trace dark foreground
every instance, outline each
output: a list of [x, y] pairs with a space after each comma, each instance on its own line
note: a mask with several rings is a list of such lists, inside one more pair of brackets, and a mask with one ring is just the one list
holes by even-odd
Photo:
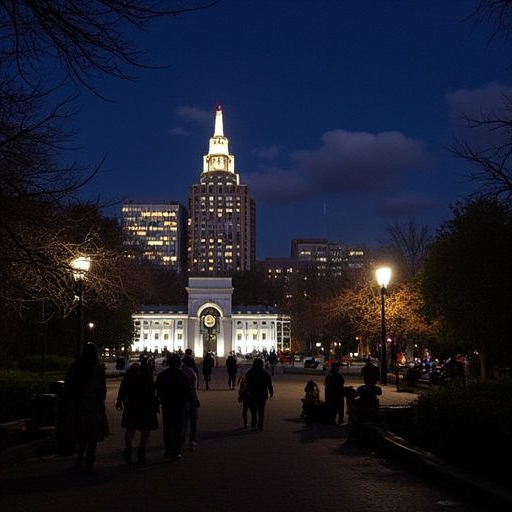
[[[278, 374], [274, 375], [275, 397], [268, 401], [265, 429], [262, 433], [243, 428], [236, 392], [227, 388], [227, 374], [223, 368], [214, 370], [212, 390], [199, 390], [201, 405], [199, 412], [198, 445], [195, 451], [185, 451], [183, 460], [174, 463], [164, 459], [161, 428], [151, 434], [147, 464], [126, 466], [122, 458], [123, 432], [120, 427], [120, 413], [115, 410], [114, 403], [119, 381], [109, 381], [108, 408], [112, 435], [99, 445], [95, 476], [75, 471], [73, 457], [56, 455], [54, 451], [40, 455], [24, 452], [14, 460], [0, 462], [0, 511], [73, 512], [104, 510], [109, 512], [143, 510], [148, 512], [188, 510], [227, 511], [271, 511], [286, 510], [297, 512], [314, 510], [368, 512], [384, 510], [426, 512], [441, 510], [468, 511], [489, 510], [489, 505], [425, 477], [421, 471], [383, 457], [366, 447], [349, 443], [347, 426], [309, 425], [299, 418], [300, 402], [308, 375]], [[388, 385], [381, 399], [381, 405], [402, 405], [416, 396], [406, 393], [397, 393]], [[324, 377], [316, 378], [320, 385]]]

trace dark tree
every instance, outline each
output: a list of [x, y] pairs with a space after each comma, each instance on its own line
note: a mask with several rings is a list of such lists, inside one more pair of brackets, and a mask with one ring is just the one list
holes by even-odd
[[[455, 137], [448, 149], [456, 156], [465, 160], [472, 165], [472, 170], [468, 175], [469, 180], [476, 182], [480, 185], [477, 195], [485, 195], [509, 200], [512, 196], [512, 97], [509, 88], [503, 90], [501, 105], [491, 112], [483, 110], [477, 115], [462, 113], [461, 120], [464, 127], [469, 128], [472, 132], [471, 140]], [[512, 33], [512, 0], [479, 0], [475, 10], [468, 19], [477, 25], [487, 24], [491, 26], [491, 40], [508, 44]]]
[[66, 0], [54, 0], [47, 2], [28, 0], [0, 0], [0, 31], [1, 35], [0, 59], [10, 62], [24, 80], [30, 83], [49, 67], [55, 72], [55, 63], [62, 71], [61, 80], [69, 79], [94, 91], [94, 80], [103, 74], [123, 79], [134, 79], [132, 72], [138, 68], [151, 67], [151, 63], [147, 62], [145, 52], [134, 44], [128, 34], [132, 31], [144, 32], [152, 21], [165, 16], [172, 16], [206, 8], [218, 2], [214, 1], [128, 0], [91, 0], [79, 3]]
[[391, 224], [386, 227], [386, 238], [380, 241], [380, 252], [384, 253], [393, 263], [395, 278], [395, 281], [397, 277], [406, 282], [410, 282], [417, 273], [423, 263], [427, 249], [432, 237], [429, 227], [425, 225], [421, 226], [413, 220], [409, 220], [408, 222]]
[[419, 279], [419, 287], [424, 303], [424, 311], [428, 319], [440, 321], [443, 338], [454, 350], [480, 354], [481, 377], [485, 379], [493, 375], [493, 366], [510, 367], [510, 306], [512, 299], [512, 215], [509, 204], [486, 198], [472, 199], [454, 208], [453, 218], [444, 223], [431, 246]]

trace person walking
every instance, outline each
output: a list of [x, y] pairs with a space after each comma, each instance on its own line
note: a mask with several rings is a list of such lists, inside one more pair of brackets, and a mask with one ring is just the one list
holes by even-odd
[[271, 376], [274, 376], [275, 368], [277, 364], [278, 360], [278, 356], [274, 348], [272, 348], [267, 358], [267, 362], [268, 361], [271, 374]]
[[238, 391], [238, 402], [242, 404], [242, 414], [243, 424], [244, 428], [247, 428], [249, 406], [248, 401], [248, 396], [246, 386], [246, 380], [245, 375], [241, 374], [237, 381]]
[[344, 405], [344, 378], [340, 370], [340, 365], [337, 361], [331, 364], [330, 372], [326, 376], [324, 382], [324, 392], [325, 402], [328, 407], [328, 416], [327, 420], [329, 423], [333, 423], [337, 422], [339, 425], [343, 424], [345, 408]]
[[155, 393], [155, 385], [152, 371], [147, 356], [141, 356], [140, 361], [132, 364], [125, 374], [119, 387], [116, 403], [116, 410], [123, 411], [121, 425], [125, 430], [124, 440], [126, 445], [123, 454], [126, 464], [132, 464], [132, 444], [136, 431], [141, 432], [137, 452], [137, 462], [146, 463], [146, 447], [150, 436], [150, 432], [158, 428], [157, 412], [158, 408]]
[[238, 365], [236, 357], [234, 352], [232, 351], [226, 359], [226, 365], [228, 376], [228, 385], [229, 389], [234, 390], [236, 386], [236, 380], [238, 369]]
[[199, 370], [196, 363], [194, 358], [192, 349], [188, 348], [187, 348], [184, 355], [182, 359], [182, 365], [186, 364], [187, 368], [191, 368], [194, 372], [196, 375], [196, 389], [200, 388], [199, 387]]
[[251, 427], [257, 431], [263, 431], [264, 425], [265, 406], [269, 397], [273, 397], [274, 391], [270, 374], [264, 368], [264, 364], [262, 359], [258, 357], [254, 359], [253, 364], [246, 374], [246, 387], [248, 398], [248, 404], [251, 415]]
[[203, 357], [202, 370], [203, 376], [205, 384], [205, 389], [209, 391], [209, 386], [211, 379], [212, 368], [214, 367], [215, 363], [214, 357], [211, 352], [206, 352], [204, 358]]
[[85, 460], [85, 471], [93, 474], [93, 466], [95, 459], [95, 453], [98, 442], [103, 441], [107, 433], [107, 427], [105, 403], [106, 395], [106, 385], [105, 366], [99, 363], [98, 347], [93, 343], [87, 343], [84, 347], [82, 353], [78, 359], [70, 365], [66, 373], [62, 406], [66, 408], [69, 415], [70, 434], [77, 448], [77, 455], [75, 467], [82, 468]]
[[191, 399], [187, 400], [185, 424], [183, 438], [183, 443], [185, 443], [188, 434], [189, 442], [189, 450], [195, 450], [197, 443], [196, 437], [197, 433], [198, 407], [199, 409], [200, 405], [197, 393], [197, 369], [193, 357], [187, 357], [186, 353], [182, 360], [181, 369], [186, 375], [188, 380], [191, 392]]
[[186, 415], [186, 410], [187, 402], [192, 399], [192, 394], [187, 376], [180, 368], [181, 362], [180, 356], [176, 354], [172, 354], [168, 360], [168, 367], [157, 375], [156, 382], [156, 395], [161, 406], [163, 428], [164, 448], [164, 456], [178, 460], [182, 458], [183, 432]]

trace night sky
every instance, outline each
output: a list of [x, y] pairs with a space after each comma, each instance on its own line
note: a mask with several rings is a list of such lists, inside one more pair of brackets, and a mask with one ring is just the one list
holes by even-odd
[[[292, 238], [323, 238], [355, 244], [373, 245], [385, 237], [386, 225], [414, 220], [435, 229], [452, 215], [450, 207], [478, 186], [466, 180], [471, 168], [447, 150], [453, 136], [473, 139], [475, 134], [462, 128], [459, 114], [497, 111], [504, 93], [512, 94], [510, 41], [491, 39], [492, 26], [465, 20], [472, 13], [476, 0], [222, 0], [211, 8], [158, 21], [143, 35], [133, 33], [134, 43], [146, 51], [145, 61], [163, 68], [139, 70], [138, 81], [98, 80], [95, 85], [108, 102], [88, 92], [82, 92], [76, 126], [80, 162], [93, 165], [106, 156], [101, 172], [83, 192], [83, 198], [106, 201], [139, 201], [177, 200], [187, 206], [189, 185], [198, 181], [213, 130], [216, 104], [223, 105], [224, 127], [242, 184], [247, 183], [257, 205], [257, 258], [289, 256]], [[120, 205], [104, 210], [107, 215], [120, 216]]]

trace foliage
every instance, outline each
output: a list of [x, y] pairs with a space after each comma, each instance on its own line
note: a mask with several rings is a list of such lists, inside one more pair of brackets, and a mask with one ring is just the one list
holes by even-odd
[[[100, 304], [112, 311], [120, 311], [119, 321], [137, 302], [134, 286], [128, 293], [126, 284], [135, 281], [123, 261], [116, 222], [99, 216], [99, 204], [76, 205], [77, 198], [84, 185], [94, 178], [102, 162], [90, 169], [84, 168], [70, 158], [74, 135], [70, 129], [77, 98], [82, 87], [97, 93], [93, 80], [103, 75], [124, 79], [131, 78], [130, 70], [147, 67], [139, 49], [133, 46], [128, 34], [145, 30], [154, 19], [204, 8], [210, 5], [199, 1], [189, 7], [181, 1], [174, 4], [133, 0], [93, 0], [73, 5], [66, 1], [42, 2], [0, 0], [0, 166], [0, 310], [0, 325], [3, 333], [1, 344], [12, 355], [19, 357], [33, 348], [33, 338], [41, 337], [42, 325], [50, 318], [67, 318], [75, 308], [75, 289], [70, 261], [78, 256], [88, 255], [93, 262], [85, 283], [84, 304]], [[48, 339], [47, 343], [60, 342], [63, 348], [69, 347], [69, 336], [57, 340]], [[43, 306], [49, 313], [39, 319], [34, 310]], [[120, 339], [130, 337], [124, 323]]]
[[482, 378], [488, 377], [492, 365], [510, 366], [511, 357], [510, 342], [510, 305], [512, 301], [512, 270], [510, 263], [512, 256], [512, 213], [508, 205], [492, 199], [481, 198], [470, 200], [454, 208], [454, 217], [443, 224], [429, 250], [425, 264], [418, 280], [418, 284], [424, 303], [422, 308], [427, 318], [441, 323], [443, 337], [453, 345], [458, 345], [459, 349], [469, 353], [476, 351], [480, 354]]
[[[462, 125], [468, 129], [466, 138], [459, 138], [455, 137], [449, 148], [453, 154], [469, 163], [472, 170], [467, 174], [470, 180], [480, 184], [478, 194], [508, 200], [512, 197], [512, 88], [504, 86], [501, 90], [501, 101], [491, 109], [476, 106], [477, 113], [463, 113], [461, 117]], [[490, 24], [491, 30], [489, 42], [498, 42], [508, 45], [512, 34], [512, 0], [478, 0], [474, 12], [468, 19], [476, 25], [483, 24]]]
[[313, 267], [296, 272], [290, 282], [290, 286], [287, 291], [289, 295], [288, 306], [291, 317], [293, 342], [294, 351], [312, 351], [317, 343], [324, 343], [328, 338], [336, 339], [337, 333], [332, 331], [335, 324], [329, 315], [325, 305], [330, 303], [339, 291], [347, 285], [347, 279], [343, 277], [334, 277], [326, 275], [321, 275]]
[[[331, 318], [344, 318], [345, 330], [354, 333], [360, 337], [369, 340], [370, 347], [376, 347], [381, 339], [381, 292], [373, 275], [373, 269], [369, 269], [365, 274], [361, 274], [358, 280], [350, 287], [345, 288], [338, 293], [331, 302], [325, 306]], [[421, 314], [422, 300], [413, 284], [402, 283], [388, 285], [385, 298], [386, 330], [389, 338], [399, 343], [401, 350], [405, 350], [415, 344], [419, 346], [420, 351], [429, 348], [431, 352], [437, 340], [438, 328], [434, 323], [427, 324]], [[376, 353], [375, 348], [371, 352]]]
[[44, 392], [49, 389], [51, 383], [57, 380], [61, 380], [64, 375], [62, 372], [54, 374], [47, 373], [43, 375], [36, 373], [24, 371], [8, 371], [2, 370], [0, 373], [0, 423], [11, 421], [23, 418], [30, 418], [34, 412], [34, 397], [39, 393]]
[[[20, 76], [28, 82], [39, 76], [48, 74], [49, 67], [59, 83], [69, 78], [77, 84], [94, 91], [93, 81], [102, 74], [122, 79], [134, 79], [131, 70], [150, 67], [144, 58], [146, 54], [135, 47], [127, 34], [128, 30], [143, 32], [155, 19], [165, 16], [171, 16], [205, 8], [215, 3], [198, 1], [187, 8], [186, 2], [173, 2], [176, 8], [169, 8], [170, 2], [138, 0], [90, 0], [76, 5], [65, 0], [46, 2], [0, 0], [0, 31], [3, 35], [1, 58], [11, 60]], [[60, 76], [56, 74], [58, 70], [62, 72]]]
[[269, 305], [273, 306], [283, 303], [284, 287], [282, 280], [279, 280], [279, 283], [275, 283], [269, 279], [261, 268], [257, 268], [253, 270], [233, 273], [232, 278], [233, 290], [233, 304], [240, 305]]
[[427, 249], [432, 237], [431, 236], [430, 228], [426, 225], [420, 226], [414, 220], [410, 220], [401, 224], [399, 223], [391, 224], [386, 227], [386, 237], [380, 241], [380, 250], [392, 263], [394, 281], [405, 282], [410, 282], [418, 272], [425, 258]]
[[44, 372], [57, 372], [55, 371], [65, 372], [69, 366], [73, 362], [73, 358], [54, 354], [46, 354], [43, 361], [42, 355], [35, 355], [29, 356], [19, 361], [19, 369], [31, 372], [39, 372], [41, 369], [44, 362]]
[[473, 381], [464, 386], [445, 386], [436, 391], [420, 395], [412, 406], [411, 440], [417, 445], [443, 459], [478, 473], [484, 472], [485, 477], [495, 479], [503, 479], [503, 468], [507, 466], [512, 456], [512, 402], [510, 398], [512, 391], [512, 378], [484, 381]]

